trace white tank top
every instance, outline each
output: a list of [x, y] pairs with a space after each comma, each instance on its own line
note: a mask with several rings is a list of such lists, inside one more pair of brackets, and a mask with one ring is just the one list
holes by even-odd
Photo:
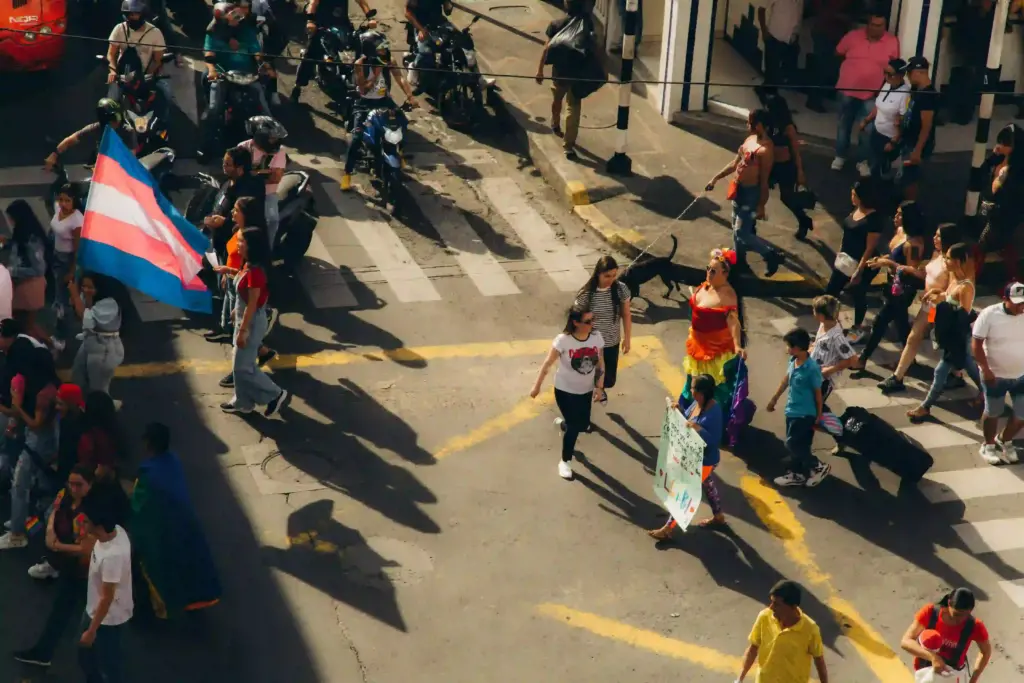
[[[361, 97], [364, 99], [369, 99], [373, 100], [386, 98], [388, 94], [388, 86], [385, 74], [385, 70], [381, 69], [380, 73], [374, 81], [372, 87]], [[373, 74], [373, 70], [368, 70], [368, 76], [372, 78]]]

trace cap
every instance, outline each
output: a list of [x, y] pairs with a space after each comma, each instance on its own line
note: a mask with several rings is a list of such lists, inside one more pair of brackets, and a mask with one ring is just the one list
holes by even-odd
[[919, 644], [925, 649], [931, 652], [937, 652], [941, 649], [943, 642], [943, 638], [937, 630], [931, 629], [926, 629], [919, 635]]
[[69, 404], [75, 405], [80, 409], [84, 408], [85, 404], [82, 389], [78, 386], [74, 384], [66, 384], [61, 385], [58, 390], [57, 397], [62, 401]]
[[924, 56], [915, 56], [907, 60], [906, 71], [921, 70], [926, 70], [930, 69], [930, 63]]
[[1024, 284], [1017, 282], [1011, 282], [1006, 285], [1003, 294], [1003, 298], [1014, 304], [1024, 304]]

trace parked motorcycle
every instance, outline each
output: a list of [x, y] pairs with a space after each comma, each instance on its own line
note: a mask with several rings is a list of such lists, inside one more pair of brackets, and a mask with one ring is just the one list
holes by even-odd
[[[329, 97], [336, 105], [338, 112], [345, 121], [349, 120], [353, 104], [356, 99], [353, 64], [360, 54], [360, 34], [376, 25], [374, 18], [378, 12], [372, 8], [367, 15], [366, 20], [353, 31], [347, 31], [344, 25], [317, 26], [317, 31], [312, 40], [320, 41], [323, 55], [322, 60], [316, 65], [314, 78], [323, 93]], [[307, 51], [304, 49], [300, 51], [300, 57], [305, 57]]]
[[401, 152], [407, 128], [407, 121], [395, 107], [382, 107], [370, 111], [362, 130], [363, 142], [357, 164], [377, 177], [380, 184], [380, 194], [385, 207], [391, 204], [393, 216], [399, 215], [403, 198], [404, 180], [402, 169]]
[[[309, 175], [301, 171], [286, 171], [278, 187], [279, 210], [280, 222], [272, 250], [273, 256], [284, 260], [286, 267], [294, 269], [299, 265], [309, 247], [319, 216], [316, 207]], [[201, 226], [204, 218], [211, 214], [221, 199], [225, 186], [209, 173], [199, 173], [194, 177], [199, 187], [188, 203], [184, 215], [191, 224]]]
[[[476, 58], [474, 41], [470, 29], [481, 18], [477, 16], [462, 30], [447, 22], [430, 30], [429, 39], [433, 44], [434, 60], [433, 71], [421, 73], [419, 82], [424, 91], [432, 93], [438, 109], [443, 119], [453, 126], [470, 126], [478, 122], [484, 110], [485, 81], [481, 76]], [[403, 57], [404, 64], [409, 70], [416, 55], [408, 54]]]

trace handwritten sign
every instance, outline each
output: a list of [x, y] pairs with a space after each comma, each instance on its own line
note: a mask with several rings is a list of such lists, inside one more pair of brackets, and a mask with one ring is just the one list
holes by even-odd
[[677, 409], [668, 407], [664, 417], [654, 482], [654, 492], [660, 502], [676, 521], [680, 528], [686, 530], [693, 518], [702, 499], [702, 468], [705, 443], [696, 430], [687, 427], [685, 418]]

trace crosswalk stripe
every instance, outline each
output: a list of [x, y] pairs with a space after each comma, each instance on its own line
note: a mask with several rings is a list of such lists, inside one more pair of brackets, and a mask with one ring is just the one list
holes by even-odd
[[1020, 608], [1024, 609], [1024, 579], [999, 581], [1000, 586], [1012, 601]]
[[980, 498], [1024, 493], [1024, 467], [1019, 466], [997, 467], [986, 466], [976, 468], [927, 473], [919, 486], [923, 495], [932, 503], [940, 503], [954, 501], [963, 501]]
[[928, 423], [903, 427], [899, 430], [918, 443], [926, 450], [955, 446], [963, 446], [981, 443], [982, 436], [976, 421], [959, 421], [948, 423]]
[[1013, 518], [991, 520], [979, 522], [967, 522], [953, 525], [954, 530], [968, 549], [975, 554], [980, 554], [1013, 550], [1024, 548], [1024, 536], [1019, 532], [1024, 526], [1024, 518]]
[[335, 206], [364, 249], [369, 255], [399, 300], [404, 303], [441, 300], [440, 295], [409, 253], [398, 236], [386, 221], [371, 217], [359, 193], [345, 194], [335, 183], [323, 183], [323, 189]]
[[920, 400], [903, 395], [885, 395], [878, 388], [855, 386], [857, 387], [839, 388], [833, 391], [833, 396], [841, 399], [845, 405], [861, 407], [870, 410], [874, 410], [896, 406], [910, 406], [918, 404]]
[[557, 237], [553, 229], [529, 203], [513, 179], [505, 177], [483, 178], [480, 183], [489, 201], [509, 224], [529, 250], [557, 285], [561, 291], [574, 292], [584, 285], [588, 277], [579, 260]]
[[450, 200], [443, 199], [441, 185], [433, 181], [427, 181], [421, 184], [426, 191], [420, 190], [415, 191], [418, 206], [449, 248], [455, 252], [455, 257], [462, 269], [484, 296], [497, 296], [519, 294], [520, 290], [505, 270], [492, 255], [457, 207], [453, 206]]
[[352, 308], [358, 305], [357, 299], [340, 272], [338, 265], [330, 254], [319, 234], [320, 230], [341, 229], [340, 223], [344, 221], [339, 217], [321, 217], [306, 254], [299, 269], [298, 277], [313, 305], [318, 309], [331, 308]]

